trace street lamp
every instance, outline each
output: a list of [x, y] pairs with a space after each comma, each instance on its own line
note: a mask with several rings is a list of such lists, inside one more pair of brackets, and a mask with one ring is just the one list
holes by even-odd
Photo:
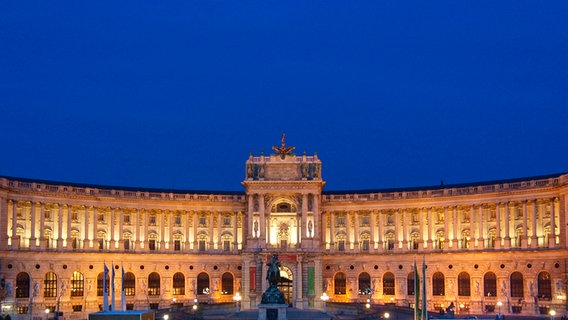
[[384, 318], [386, 319], [390, 318], [390, 314], [387, 312], [384, 313]]
[[504, 304], [500, 301], [498, 301], [497, 304], [499, 308], [499, 315], [501, 312], [501, 306]]
[[326, 303], [329, 299], [329, 296], [325, 293], [327, 292], [323, 292], [323, 293], [320, 298], [323, 302], [323, 312], [326, 313]]
[[556, 311], [554, 310], [550, 310], [549, 313], [551, 317], [551, 320], [554, 320], [554, 316], [556, 315]]
[[48, 315], [50, 311], [49, 308], [46, 308], [44, 311], [46, 315], [46, 320], [48, 319]]
[[239, 304], [242, 299], [242, 298], [239, 292], [237, 292], [233, 298], [233, 299], [236, 303], [236, 312], [238, 313], [240, 311]]
[[166, 313], [163, 317], [164, 320], [168, 320], [169, 319], [169, 315], [167, 314]]

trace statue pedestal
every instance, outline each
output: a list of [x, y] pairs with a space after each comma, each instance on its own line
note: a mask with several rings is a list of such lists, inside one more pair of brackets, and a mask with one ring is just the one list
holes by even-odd
[[258, 316], [258, 320], [287, 320], [287, 310], [288, 304], [261, 304], [257, 306], [259, 310]]

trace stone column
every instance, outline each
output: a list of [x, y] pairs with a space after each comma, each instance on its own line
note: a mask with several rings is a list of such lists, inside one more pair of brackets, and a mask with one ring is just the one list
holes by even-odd
[[531, 241], [531, 245], [530, 247], [534, 248], [538, 247], [537, 228], [537, 209], [538, 211], [537, 204], [537, 199], [534, 199], [533, 202], [532, 222], [532, 230]]
[[394, 246], [393, 251], [397, 252], [398, 250], [399, 252], [399, 243], [400, 239], [399, 234], [400, 216], [399, 218], [400, 212], [400, 210], [399, 209], [395, 209], [394, 212]]
[[321, 239], [325, 239], [325, 230], [322, 226], [322, 218], [320, 210], [320, 195], [318, 194], [314, 194], [313, 197], [313, 212], [315, 219], [313, 230], [316, 243], [320, 243]]
[[[92, 237], [94, 241], [94, 244], [93, 241], [91, 241], [90, 248], [94, 248], [98, 249], [98, 240], [99, 242], [98, 235], [98, 231], [97, 233], [98, 227], [98, 214], [99, 214], [96, 206], [93, 206], [93, 232]], [[103, 248], [104, 246], [104, 239], [103, 241]]]
[[371, 214], [370, 239], [370, 251], [373, 252], [375, 251], [375, 243], [376, 235], [375, 237], [376, 227], [376, 208], [375, 210], [371, 210]]
[[168, 241], [169, 251], [175, 251], [175, 246], [173, 230], [173, 210], [169, 210], [168, 230]]
[[444, 231], [445, 241], [443, 241], [448, 243], [444, 243], [444, 247], [440, 247], [439, 249], [448, 249], [452, 243], [453, 239], [450, 240], [451, 234], [449, 226], [450, 217], [447, 206], [443, 207], [444, 213]]
[[527, 248], [528, 244], [528, 240], [527, 242], [528, 236], [528, 207], [527, 200], [523, 200], [522, 202], [523, 206], [523, 227], [522, 231], [523, 233], [521, 239], [521, 247], [523, 248]]
[[197, 214], [196, 212], [192, 212], [193, 220], [193, 250], [196, 252], [198, 252], [199, 248], [198, 249], [197, 231], [197, 218], [198, 220]]
[[[160, 233], [159, 235], [160, 243], [158, 250], [161, 252], [166, 251], [165, 240], [165, 223], [166, 225], [165, 219], [166, 215], [168, 212], [168, 210], [157, 210], [157, 211], [160, 216], [159, 224], [161, 225], [159, 227]], [[210, 234], [210, 238], [211, 240], [211, 236]]]
[[330, 249], [333, 253], [335, 250], [335, 212], [331, 211], [330, 214]]
[[190, 221], [191, 211], [185, 211], [183, 212], [184, 216], [184, 236], [185, 238], [184, 251], [187, 252], [190, 250]]
[[307, 221], [308, 201], [308, 194], [306, 193], [302, 193], [302, 204], [301, 211], [302, 209], [301, 216], [301, 229], [300, 227], [301, 233], [300, 237], [302, 240], [308, 238], [307, 228], [307, 224], [306, 219]]
[[498, 202], [496, 204], [496, 231], [495, 248], [501, 248], [501, 217], [500, 210], [501, 204], [502, 203]]
[[360, 212], [358, 211], [354, 211], [354, 248], [356, 252], [359, 252], [360, 251], [359, 242], [359, 216]]
[[17, 205], [18, 201], [14, 200], [12, 202], [12, 223], [11, 238], [11, 242], [12, 248], [17, 249], [19, 248], [19, 240], [17, 234]]
[[[82, 247], [80, 244], [79, 248], [82, 249], [86, 249], [90, 247], [89, 236], [89, 207], [85, 205], [84, 208], [85, 209], [84, 214], [84, 234], [83, 243]], [[43, 205], [41, 211], [41, 216], [43, 216]], [[40, 236], [40, 243], [42, 242], [42, 238]]]
[[115, 227], [115, 208], [110, 208], [110, 222], [109, 220], [110, 228], [110, 248], [108, 249], [112, 250], [116, 249]]
[[238, 211], [234, 211], [236, 212], [233, 212], [232, 222], [233, 228], [233, 252], [238, 252], [238, 240], [239, 242], [237, 223], [238, 225], [238, 216], [239, 212]]
[[222, 237], [222, 226], [223, 224], [221, 218], [222, 220], [221, 212], [219, 211], [216, 212], [217, 216], [217, 223], [218, 221], [217, 228], [217, 249], [220, 251], [224, 250], [223, 249], [221, 235]]
[[483, 204], [480, 204], [478, 208], [478, 217], [477, 221], [478, 227], [478, 238], [476, 248], [483, 248], [485, 247], [484, 242], [485, 237], [484, 230], [483, 208]]
[[215, 250], [214, 241], [214, 212], [212, 211], [208, 211], [208, 216], [209, 220], [208, 229], [209, 241], [208, 250]]
[[8, 241], [8, 210], [9, 200], [5, 198], [0, 196], [0, 250], [7, 249]]
[[141, 225], [140, 220], [140, 213], [141, 215], [140, 209], [136, 208], [135, 211], [135, 229], [134, 244], [135, 250], [139, 250], [141, 246], [140, 245], [140, 241], [141, 237], [140, 230]]
[[458, 244], [461, 237], [461, 234], [458, 233], [458, 208], [457, 206], [453, 206], [452, 217], [452, 232], [453, 236], [452, 243], [452, 249], [456, 250], [460, 248], [459, 247]]
[[510, 202], [506, 200], [505, 205], [505, 215], [504, 219], [505, 229], [505, 245], [504, 243], [505, 248], [509, 248], [511, 247], [510, 228]]
[[555, 208], [555, 199], [554, 197], [550, 199], [551, 204], [550, 223], [550, 230], [549, 241], [548, 246], [551, 248], [555, 247], [556, 239], [556, 235], [555, 231], [556, 227], [555, 215], [556, 217]]
[[297, 302], [296, 307], [300, 308], [298, 309], [303, 309], [303, 265], [302, 267], [303, 258], [302, 256], [298, 256], [297, 267], [296, 273], [297, 273], [296, 281], [295, 281], [298, 288], [297, 293]]
[[351, 211], [346, 211], [345, 213], [346, 217], [345, 221], [346, 239], [346, 245], [345, 243], [346, 248], [345, 248], [347, 252], [351, 251], [351, 242], [352, 244], [351, 237], [351, 232], [352, 234], [351, 227]]
[[247, 238], [253, 238], [256, 237], [252, 234], [253, 230], [252, 223], [253, 223], [253, 219], [254, 213], [253, 215], [254, 209], [254, 196], [251, 194], [252, 195], [248, 195], [248, 209], [247, 220], [246, 222], [248, 226], [248, 229]]
[[409, 238], [408, 229], [409, 221], [408, 216], [408, 212], [407, 208], [403, 208], [402, 223], [402, 228], [403, 226], [402, 235], [402, 247], [403, 251], [408, 251], [408, 236]]
[[263, 194], [259, 194], [258, 197], [259, 214], [260, 218], [260, 244], [262, 248], [266, 248], [266, 241], [267, 243], [266, 235], [266, 231], [267, 227], [266, 227], [265, 206], [265, 195]]
[[424, 251], [424, 245], [427, 239], [427, 238], [424, 233], [425, 231], [424, 225], [425, 221], [424, 216], [424, 208], [420, 207], [422, 208], [419, 208], [419, 217], [420, 221], [419, 226], [419, 231], [420, 237], [419, 242], [420, 240], [419, 247], [419, 251]]
[[142, 209], [144, 210], [143, 215], [144, 213], [143, 235], [143, 239], [144, 251], [149, 251], [149, 241], [148, 237], [149, 217], [149, 210], [147, 209]]
[[66, 223], [67, 221], [67, 228], [66, 226], [67, 231], [66, 236], [66, 248], [69, 249], [73, 249], [72, 246], [72, 240], [71, 233], [72, 227], [73, 207], [72, 205], [67, 205], [67, 218]]
[[468, 242], [469, 242], [469, 247], [472, 248], [474, 247], [475, 239], [476, 239], [475, 232], [476, 234], [475, 225], [475, 208], [473, 204], [472, 203], [470, 210], [470, 238]]
[[426, 242], [427, 240], [427, 249], [430, 250], [432, 249], [432, 223], [433, 225], [432, 218], [432, 209], [433, 208], [429, 207], [427, 209], [427, 219], [428, 223], [427, 234]]
[[378, 210], [378, 223], [377, 227], [378, 241], [378, 245], [377, 247], [379, 252], [381, 252], [385, 251], [384, 248], [384, 244], [383, 246], [384, 241], [383, 226], [384, 226], [383, 217], [383, 212], [382, 210]]
[[[123, 229], [124, 222], [124, 218], [125, 214], [123, 208], [119, 208], [118, 210], [119, 214], [119, 226], [118, 239], [119, 245], [118, 243], [119, 250], [124, 250], [124, 243], [126, 239], [124, 237], [124, 227]], [[131, 220], [130, 221], [133, 219], [130, 209], [129, 211], [127, 208], [129, 216]], [[129, 239], [130, 242], [133, 239]]]
[[46, 248], [45, 235], [45, 203], [42, 202], [40, 205], [40, 220], [39, 237], [39, 241], [40, 247], [42, 250]]
[[37, 245], [36, 232], [36, 202], [32, 201], [31, 204], [31, 218], [30, 237], [30, 249], [35, 249]]
[[60, 250], [63, 248], [63, 239], [62, 235], [63, 231], [63, 204], [59, 203], [61, 204], [58, 204], [57, 226], [57, 249]]

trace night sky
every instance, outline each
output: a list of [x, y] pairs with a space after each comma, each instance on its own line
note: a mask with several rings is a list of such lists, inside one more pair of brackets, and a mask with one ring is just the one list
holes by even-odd
[[568, 1], [299, 1], [0, 1], [0, 175], [89, 184], [191, 190], [242, 191], [248, 154], [272, 153], [271, 146], [279, 144], [283, 131], [297, 154], [317, 152], [323, 163], [322, 174], [328, 191], [425, 186], [505, 179], [568, 172]]

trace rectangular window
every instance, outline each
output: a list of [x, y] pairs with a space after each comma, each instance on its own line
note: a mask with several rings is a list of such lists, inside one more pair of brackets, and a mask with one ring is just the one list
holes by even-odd
[[387, 240], [387, 250], [394, 250], [394, 241], [392, 240]]
[[337, 225], [339, 226], [343, 226], [345, 223], [345, 218], [343, 217], [338, 217], [337, 220]]
[[229, 217], [225, 217], [224, 220], [224, 225], [226, 226], [230, 226], [231, 224], [231, 218]]
[[149, 250], [153, 250], [152, 251], [156, 250], [156, 240], [152, 239], [150, 239], [148, 245], [149, 243]]
[[104, 239], [100, 238], [99, 240], [98, 238], [98, 248], [99, 250], [103, 250], [104, 248]]
[[345, 251], [345, 242], [344, 240], [340, 240], [339, 242], [338, 240], [338, 250], [341, 251]]
[[123, 221], [125, 225], [126, 223], [128, 226], [131, 222], [130, 218], [130, 214], [127, 214], [123, 216]]
[[82, 312], [82, 305], [73, 305], [72, 308], [73, 312]]
[[283, 248], [287, 248], [288, 244], [287, 246], [287, 240], [281, 240], [280, 243], [280, 247]]
[[156, 217], [157, 216], [153, 215], [149, 217], [149, 224], [152, 225], [156, 225]]
[[199, 220], [199, 224], [202, 226], [206, 226], [206, 217], [200, 217]]
[[231, 242], [229, 241], [224, 241], [223, 243], [223, 247], [224, 251], [231, 251]]
[[362, 250], [365, 251], [369, 251], [370, 245], [370, 241], [365, 239], [366, 240], [363, 240], [362, 246]]
[[105, 220], [105, 215], [103, 214], [99, 214], [98, 217], [98, 222], [103, 222], [104, 224]]
[[181, 222], [182, 220], [181, 215], [176, 215], [175, 217], [175, 221], [174, 223], [179, 226], [180, 224], [181, 226]]
[[180, 251], [181, 249], [181, 241], [179, 240], [174, 240], [174, 250], [176, 251]]
[[18, 314], [26, 314], [28, 313], [29, 307], [27, 306], [18, 306], [17, 310], [18, 312]]
[[130, 250], [130, 239], [125, 239], [124, 242], [124, 250], [128, 250], [126, 251]]
[[73, 237], [71, 241], [71, 245], [73, 249], [78, 249], [78, 239], [77, 237]]
[[79, 220], [79, 216], [78, 211], [72, 211], [71, 216], [72, 223], [73, 222], [78, 222]]
[[205, 251], [206, 249], [206, 244], [204, 240], [200, 240], [198, 243], [198, 247], [199, 251]]

